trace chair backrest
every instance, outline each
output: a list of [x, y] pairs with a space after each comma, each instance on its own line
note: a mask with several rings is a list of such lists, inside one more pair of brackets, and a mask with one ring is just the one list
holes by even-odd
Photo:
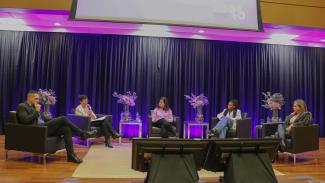
[[8, 123], [10, 123], [17, 124], [18, 122], [16, 115], [16, 111], [9, 111], [8, 116]]
[[248, 117], [248, 113], [247, 112], [243, 112], [242, 115], [242, 119], [246, 119]]

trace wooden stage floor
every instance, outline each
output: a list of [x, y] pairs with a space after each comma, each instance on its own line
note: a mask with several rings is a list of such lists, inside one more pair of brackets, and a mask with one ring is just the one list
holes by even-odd
[[[0, 182], [12, 183], [17, 182], [21, 182], [28, 183], [63, 182], [64, 179], [69, 179], [78, 165], [72, 163], [66, 162], [66, 155], [65, 151], [56, 153], [47, 158], [48, 164], [44, 167], [39, 156], [33, 156], [33, 154], [14, 151], [9, 151], [9, 159], [5, 161], [4, 139], [6, 138], [2, 135], [0, 135]], [[297, 155], [297, 164], [293, 166], [292, 158], [288, 158], [288, 155], [280, 154], [279, 159], [272, 167], [285, 174], [284, 176], [278, 176], [278, 179], [284, 182], [295, 179], [300, 176], [309, 176], [316, 180], [325, 180], [325, 138], [320, 138], [320, 150], [318, 151], [310, 152]], [[141, 179], [82, 179], [77, 182], [84, 183], [84, 182], [101, 183], [106, 182], [115, 183], [140, 183], [144, 181]], [[88, 148], [82, 145], [75, 144], [75, 152], [81, 157], [85, 156], [88, 151]], [[202, 183], [210, 183], [217, 182], [215, 178], [206, 178], [199, 181]], [[95, 143], [101, 143], [102, 139], [96, 139]], [[308, 182], [301, 180], [296, 180], [295, 182]]]

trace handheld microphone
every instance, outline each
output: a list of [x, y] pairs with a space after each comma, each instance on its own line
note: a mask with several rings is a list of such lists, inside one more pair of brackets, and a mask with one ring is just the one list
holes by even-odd
[[87, 105], [88, 109], [91, 110], [93, 109], [91, 107], [88, 103]]

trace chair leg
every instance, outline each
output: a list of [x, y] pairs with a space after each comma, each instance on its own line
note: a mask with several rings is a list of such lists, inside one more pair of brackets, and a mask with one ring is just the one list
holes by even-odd
[[42, 157], [43, 161], [43, 165], [46, 166], [46, 158], [47, 154], [43, 154]]
[[9, 150], [6, 149], [5, 152], [5, 160], [9, 159], [8, 158], [8, 154]]
[[86, 146], [89, 147], [90, 147], [90, 143], [88, 138], [86, 141]]

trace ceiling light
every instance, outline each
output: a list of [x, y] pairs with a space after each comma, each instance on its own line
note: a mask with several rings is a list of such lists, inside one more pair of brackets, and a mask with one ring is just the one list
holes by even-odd
[[202, 30], [199, 30], [198, 33], [204, 33], [206, 31]]
[[57, 22], [56, 23], [55, 21], [54, 26], [61, 26], [61, 23]]

